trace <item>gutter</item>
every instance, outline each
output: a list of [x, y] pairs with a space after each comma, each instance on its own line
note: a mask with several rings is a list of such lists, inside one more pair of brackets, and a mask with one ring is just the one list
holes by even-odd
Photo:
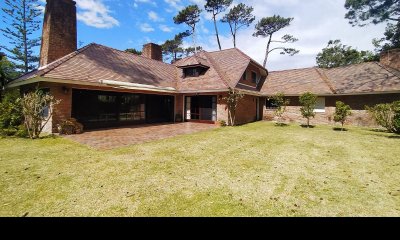
[[159, 87], [151, 85], [144, 84], [130, 83], [118, 81], [110, 80], [99, 80], [100, 85], [101, 84], [113, 86], [122, 88], [126, 89], [139, 90], [154, 90], [168, 92], [176, 92], [176, 89], [171, 87]]

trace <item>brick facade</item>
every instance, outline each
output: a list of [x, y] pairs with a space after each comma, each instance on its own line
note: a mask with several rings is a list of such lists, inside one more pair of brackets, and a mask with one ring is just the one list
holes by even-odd
[[143, 56], [147, 58], [148, 58], [159, 61], [163, 61], [162, 54], [162, 50], [161, 46], [153, 43], [148, 43], [143, 46], [142, 55]]
[[380, 63], [386, 66], [388, 66], [398, 70], [400, 70], [400, 49], [394, 49], [382, 53], [380, 56]]
[[[356, 126], [375, 126], [377, 125], [365, 109], [365, 106], [373, 106], [382, 103], [389, 103], [400, 100], [400, 93], [395, 94], [379, 94], [363, 95], [341, 96], [331, 96], [325, 97], [325, 113], [316, 113], [315, 118], [310, 120], [311, 124], [335, 124], [333, 117], [335, 110], [336, 101], [341, 101], [349, 105], [352, 109], [352, 115], [348, 117], [347, 123]], [[288, 97], [290, 104], [287, 108], [286, 112], [283, 116], [284, 122], [303, 124], [307, 122], [301, 115], [300, 110], [300, 105], [298, 97]], [[274, 110], [264, 108], [264, 120], [276, 120], [274, 114]]]
[[40, 66], [44, 66], [77, 50], [76, 6], [74, 1], [70, 0], [47, 0], [43, 25], [42, 40], [40, 55]]

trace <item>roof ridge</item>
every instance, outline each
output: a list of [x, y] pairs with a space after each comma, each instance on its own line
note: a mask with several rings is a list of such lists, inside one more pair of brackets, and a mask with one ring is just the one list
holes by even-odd
[[315, 70], [321, 78], [327, 85], [332, 92], [333, 94], [337, 94], [337, 91], [336, 90], [330, 81], [328, 77], [323, 70], [318, 68], [314, 68]]
[[287, 69], [274, 71], [270, 71], [269, 73], [273, 73], [284, 72], [298, 70], [310, 70], [318, 68], [314, 66], [314, 67], [297, 68], [291, 69]]
[[379, 66], [386, 70], [387, 71], [395, 76], [400, 79], [400, 71], [396, 70], [397, 69], [392, 68], [389, 66], [387, 66], [379, 62], [373, 62], [375, 63]]
[[206, 57], [207, 57], [211, 64], [213, 66], [217, 73], [220, 78], [225, 85], [229, 88], [231, 88], [230, 84], [228, 83], [231, 81], [227, 81], [225, 78], [225, 77], [229, 79], [230, 80], [228, 76], [226, 76], [226, 74], [221, 73], [221, 70], [218, 65], [214, 60], [211, 55], [210, 57], [209, 54], [209, 53], [205, 51], [204, 53]]
[[251, 61], [255, 63], [267, 71], [267, 73], [269, 72], [267, 68], [263, 66], [254, 59], [249, 56], [238, 48], [232, 48], [236, 50]]
[[92, 43], [93, 45], [97, 45], [101, 47], [109, 48], [109, 49], [113, 50], [129, 55], [136, 57], [137, 57], [149, 60], [155, 62], [174, 67], [174, 65], [173, 64], [165, 63], [166, 62], [156, 60], [139, 55], [128, 52], [111, 47], [96, 43]]

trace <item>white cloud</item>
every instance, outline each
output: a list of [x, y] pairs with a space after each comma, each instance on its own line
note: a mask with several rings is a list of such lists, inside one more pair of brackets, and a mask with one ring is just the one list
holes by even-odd
[[159, 27], [161, 31], [166, 32], [172, 32], [173, 28], [169, 27], [166, 25], [160, 25]]
[[144, 32], [152, 32], [156, 30], [152, 27], [152, 26], [147, 23], [142, 24], [140, 26], [140, 30]]
[[148, 15], [149, 19], [155, 22], [160, 22], [164, 21], [164, 19], [159, 17], [157, 13], [153, 11], [149, 11], [151, 12], [148, 12]]
[[103, 4], [102, 0], [76, 0], [77, 6], [79, 10], [77, 14], [77, 19], [85, 23], [86, 25], [91, 26], [98, 28], [111, 28], [115, 26], [119, 26], [119, 21], [114, 18], [110, 15], [111, 12], [107, 6]]
[[184, 6], [182, 5], [181, 0], [164, 0], [167, 5], [168, 3], [168, 6], [177, 10], [181, 10]]
[[134, 0], [134, 4], [133, 4], [135, 8], [137, 8], [139, 4], [143, 3], [148, 4], [150, 4], [154, 6], [157, 6], [157, 3], [155, 1], [149, 0]]

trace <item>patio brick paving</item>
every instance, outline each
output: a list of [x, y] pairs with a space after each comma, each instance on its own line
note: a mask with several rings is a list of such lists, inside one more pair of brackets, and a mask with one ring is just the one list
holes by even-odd
[[163, 139], [185, 134], [189, 134], [207, 130], [216, 128], [217, 126], [212, 124], [194, 123], [185, 122], [187, 123], [167, 124], [158, 124], [150, 125], [150, 124], [108, 129], [104, 129], [89, 131], [82, 134], [65, 136], [64, 137], [89, 146], [98, 149], [104, 150], [127, 146], [151, 141]]

